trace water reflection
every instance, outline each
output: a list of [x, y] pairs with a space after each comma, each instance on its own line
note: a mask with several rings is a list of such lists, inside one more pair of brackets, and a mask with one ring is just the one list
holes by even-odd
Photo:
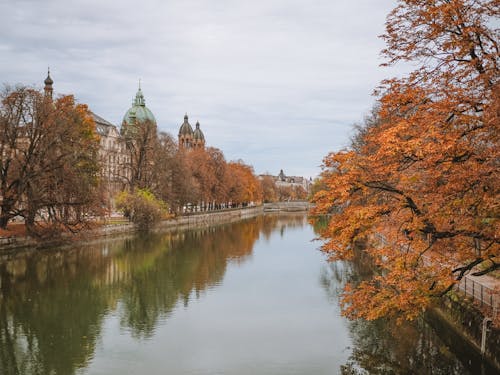
[[305, 225], [304, 216], [288, 216], [285, 221], [277, 216], [264, 216], [230, 225], [180, 232], [172, 232], [114, 240], [66, 249], [5, 255], [0, 258], [0, 374], [74, 374], [76, 370], [87, 366], [93, 357], [104, 319], [111, 312], [119, 314], [120, 324], [136, 338], [152, 337], [160, 320], [167, 318], [179, 301], [187, 307], [191, 298], [198, 298], [204, 291], [220, 284], [229, 262], [241, 264], [250, 258], [254, 244], [261, 234], [266, 240], [277, 227], [283, 233], [287, 226]]
[[[380, 319], [376, 321], [367, 321], [363, 320], [349, 321], [348, 325], [352, 342], [351, 354], [347, 362], [339, 367], [342, 375], [389, 374], [411, 374], [476, 375], [497, 374], [498, 372], [487, 363], [483, 361], [474, 348], [454, 332], [454, 328], [449, 326], [434, 314], [429, 314], [413, 322], [408, 322], [398, 325], [394, 320], [386, 319]], [[339, 301], [344, 286], [347, 282], [355, 285], [361, 281], [373, 276], [375, 267], [366, 253], [363, 249], [364, 243], [358, 243], [354, 250], [355, 252], [353, 260], [348, 262], [334, 262], [325, 267], [321, 276], [321, 283], [329, 298], [334, 303]], [[318, 236], [327, 228], [328, 220], [325, 216], [311, 221], [315, 232]]]
[[[382, 319], [374, 321], [356, 320], [348, 323], [352, 343], [351, 354], [347, 362], [339, 367], [342, 375], [389, 374], [420, 374], [455, 375], [496, 374], [497, 372], [482, 360], [472, 347], [465, 342], [435, 317], [428, 317], [398, 325], [394, 320]], [[371, 274], [370, 263], [360, 251], [352, 262], [339, 262], [333, 263], [326, 267], [321, 277], [321, 281], [331, 300], [338, 301], [343, 286], [347, 282], [356, 282]]]
[[[303, 214], [290, 214], [285, 216], [268, 215], [228, 225], [187, 231], [169, 232], [97, 242], [78, 247], [0, 256], [0, 374], [160, 374], [164, 373], [271, 374], [469, 374], [482, 367], [468, 351], [456, 353], [460, 346], [440, 339], [425, 321], [396, 327], [391, 321], [349, 322], [339, 316], [338, 297], [343, 284], [370, 274], [369, 262], [360, 258], [357, 262], [326, 264], [311, 240], [314, 235]], [[318, 286], [318, 273], [321, 269], [320, 282]]]

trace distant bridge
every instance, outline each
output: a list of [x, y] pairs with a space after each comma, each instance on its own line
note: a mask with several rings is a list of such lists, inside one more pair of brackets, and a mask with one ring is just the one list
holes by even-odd
[[264, 212], [284, 211], [288, 212], [307, 211], [313, 206], [307, 201], [287, 201], [283, 202], [264, 203]]

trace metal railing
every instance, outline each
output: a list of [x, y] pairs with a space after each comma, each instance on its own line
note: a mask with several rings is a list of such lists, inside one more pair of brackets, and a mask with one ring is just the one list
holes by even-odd
[[490, 309], [494, 315], [498, 314], [500, 307], [500, 291], [485, 285], [484, 284], [474, 280], [471, 276], [464, 276], [457, 285], [457, 289], [462, 292], [467, 296], [472, 298], [480, 307], [486, 307]]
[[[487, 308], [491, 313], [492, 319], [500, 319], [500, 289], [491, 287], [479, 281], [475, 280], [473, 276], [465, 275], [456, 285], [458, 290], [464, 293], [465, 296], [469, 297], [482, 308]], [[383, 245], [387, 245], [388, 241], [382, 233], [377, 233], [373, 236]], [[423, 255], [423, 260], [425, 264], [432, 264], [432, 260], [427, 256]]]

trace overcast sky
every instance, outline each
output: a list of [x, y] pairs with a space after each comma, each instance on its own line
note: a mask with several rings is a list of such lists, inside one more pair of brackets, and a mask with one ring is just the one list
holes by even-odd
[[0, 0], [0, 82], [10, 84], [35, 84], [41, 88], [49, 65], [56, 93], [74, 94], [78, 101], [88, 104], [92, 111], [116, 125], [120, 124], [135, 95], [140, 78], [147, 105], [155, 115], [159, 129], [176, 135], [187, 111], [192, 126], [199, 120], [208, 145], [220, 148], [228, 160], [241, 159], [254, 166], [256, 173], [269, 172], [276, 175], [282, 168], [287, 175], [317, 176], [324, 155], [348, 146], [352, 123], [361, 121], [373, 105], [372, 91], [382, 79], [394, 75], [394, 71], [379, 67], [383, 42], [378, 36], [383, 33], [386, 14], [395, 6], [396, 0], [144, 0], [140, 1]]

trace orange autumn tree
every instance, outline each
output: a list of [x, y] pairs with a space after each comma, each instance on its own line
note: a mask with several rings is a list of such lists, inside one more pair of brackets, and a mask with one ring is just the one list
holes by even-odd
[[322, 236], [326, 241], [322, 248], [334, 259], [351, 259], [354, 254], [354, 243], [362, 241], [367, 252], [377, 267], [377, 272], [372, 278], [357, 285], [347, 285], [343, 298], [344, 311], [348, 316], [370, 319], [393, 315], [411, 320], [432, 303], [433, 299], [448, 292], [455, 283], [468, 273], [481, 275], [499, 268], [499, 164], [500, 106], [498, 29], [493, 28], [494, 18], [499, 16], [498, 0], [401, 0], [388, 17], [383, 38], [388, 46], [382, 53], [388, 58], [387, 65], [407, 60], [418, 67], [408, 75], [383, 81], [379, 90], [379, 106], [373, 115], [358, 132], [350, 149], [328, 155], [325, 159], [323, 181], [326, 187], [315, 195], [316, 214], [331, 213], [331, 219]]
[[228, 184], [229, 199], [235, 204], [246, 204], [252, 202], [260, 202], [262, 199], [262, 188], [258, 179], [255, 175], [252, 167], [241, 161], [233, 161], [228, 163], [228, 167], [229, 185]]
[[2, 157], [0, 161], [0, 227], [5, 229], [12, 219], [22, 217], [29, 234], [38, 237], [58, 235], [64, 230], [74, 232], [81, 229], [90, 222], [90, 218], [101, 214], [101, 199], [98, 176], [99, 172], [98, 155], [99, 140], [95, 128], [95, 123], [86, 105], [77, 103], [72, 95], [62, 96], [54, 100], [35, 89], [30, 87], [19, 86], [14, 88], [6, 87], [0, 95], [0, 153]]
[[185, 155], [192, 178], [192, 182], [195, 200], [196, 203], [203, 202], [214, 202], [219, 203], [227, 201], [227, 179], [226, 174], [227, 164], [223, 152], [217, 148], [209, 147], [205, 149], [197, 149], [189, 150]]

